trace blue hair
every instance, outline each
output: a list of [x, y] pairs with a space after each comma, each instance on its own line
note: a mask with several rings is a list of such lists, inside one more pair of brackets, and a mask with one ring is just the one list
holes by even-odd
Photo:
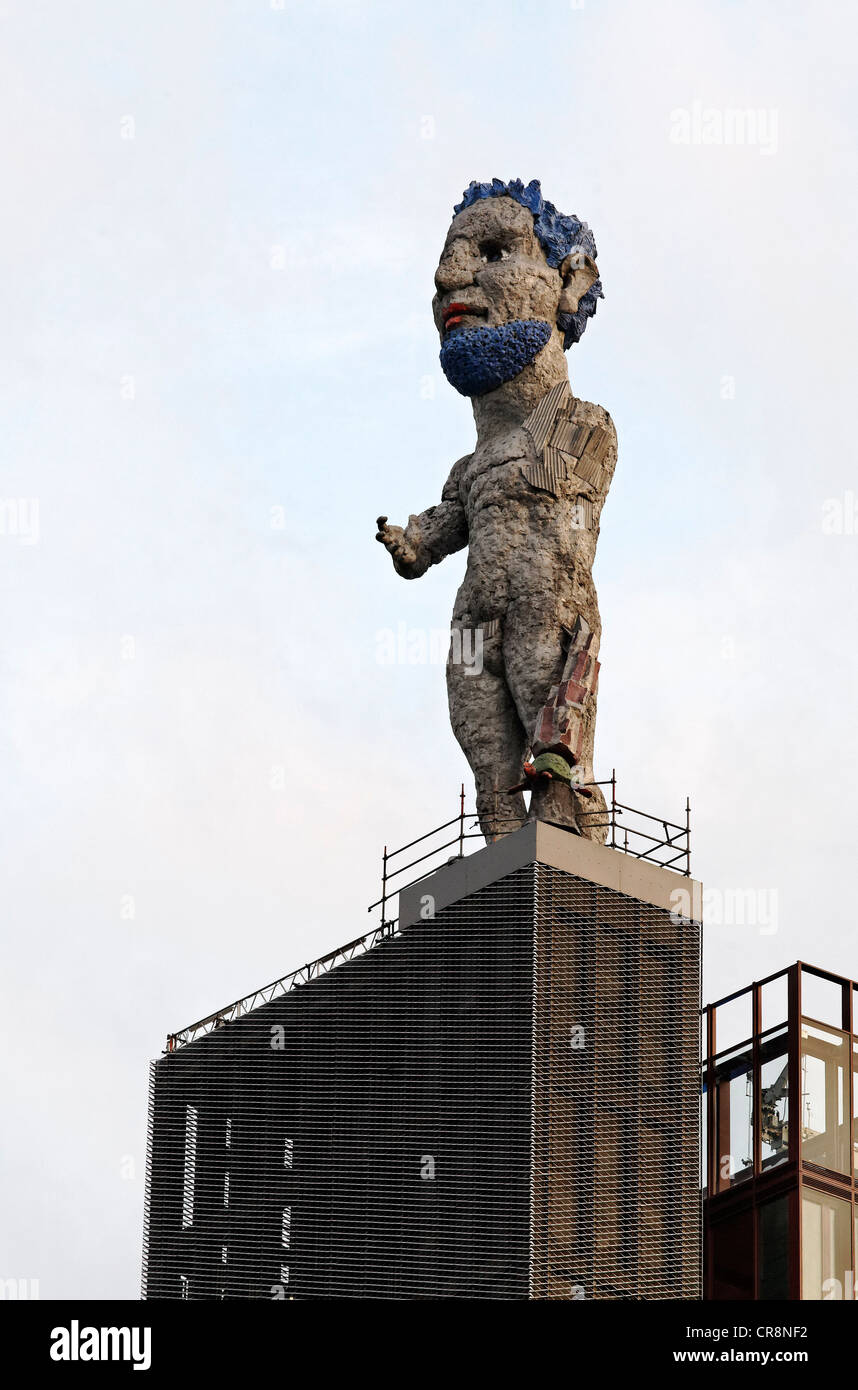
[[[489, 183], [471, 182], [463, 194], [462, 201], [454, 206], [454, 216], [483, 199], [506, 195], [527, 209], [534, 217], [534, 231], [545, 253], [548, 265], [556, 269], [571, 252], [583, 252], [595, 260], [597, 255], [595, 239], [587, 223], [558, 212], [554, 205], [543, 198], [539, 180], [532, 180], [526, 187], [521, 179], [505, 182], [495, 178]], [[597, 280], [582, 298], [574, 314], [564, 313], [558, 314], [558, 325], [564, 334], [564, 350], [579, 341], [589, 318], [595, 314], [598, 298], [604, 298], [601, 280]]]

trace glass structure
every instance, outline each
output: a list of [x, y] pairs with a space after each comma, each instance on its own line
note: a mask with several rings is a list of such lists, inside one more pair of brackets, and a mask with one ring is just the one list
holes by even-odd
[[759, 1299], [850, 1300], [858, 1297], [855, 1273], [858, 1256], [858, 983], [800, 962], [703, 1009], [702, 1152], [701, 1177], [704, 1211], [704, 1296], [709, 1299]]

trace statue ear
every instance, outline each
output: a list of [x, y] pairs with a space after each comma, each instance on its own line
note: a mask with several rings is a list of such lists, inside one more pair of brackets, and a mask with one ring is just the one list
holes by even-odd
[[573, 252], [566, 257], [559, 268], [563, 284], [559, 305], [559, 312], [573, 314], [577, 311], [581, 300], [599, 277], [599, 271], [593, 259], [584, 252]]

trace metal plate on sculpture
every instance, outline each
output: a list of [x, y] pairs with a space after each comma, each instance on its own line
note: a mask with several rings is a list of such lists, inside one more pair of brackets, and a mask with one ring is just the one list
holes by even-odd
[[542, 460], [522, 466], [522, 473], [529, 483], [537, 489], [548, 492], [558, 498], [561, 494], [560, 484], [568, 479], [568, 460], [556, 449], [546, 446]]
[[567, 381], [563, 381], [549, 391], [525, 421], [524, 428], [530, 436], [538, 453], [542, 452], [550, 434], [558, 412], [563, 405], [573, 401], [571, 390]]

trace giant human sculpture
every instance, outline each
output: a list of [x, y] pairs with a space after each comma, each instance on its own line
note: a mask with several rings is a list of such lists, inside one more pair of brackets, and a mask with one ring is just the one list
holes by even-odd
[[[592, 572], [601, 512], [616, 463], [616, 432], [603, 407], [576, 399], [570, 388], [564, 351], [579, 340], [602, 295], [594, 238], [587, 224], [561, 214], [542, 197], [539, 181], [472, 183], [456, 208], [435, 275], [434, 319], [441, 339], [441, 366], [449, 382], [472, 401], [477, 436], [475, 449], [454, 463], [438, 504], [410, 517], [404, 529], [379, 518], [377, 539], [387, 547], [398, 575], [414, 580], [448, 555], [468, 546], [467, 570], [456, 599], [447, 680], [451, 725], [474, 773], [480, 824], [489, 839], [520, 826], [527, 816], [560, 823], [592, 839], [605, 840], [605, 802], [592, 783], [600, 620]], [[479, 661], [461, 659], [464, 653], [479, 653]]]

